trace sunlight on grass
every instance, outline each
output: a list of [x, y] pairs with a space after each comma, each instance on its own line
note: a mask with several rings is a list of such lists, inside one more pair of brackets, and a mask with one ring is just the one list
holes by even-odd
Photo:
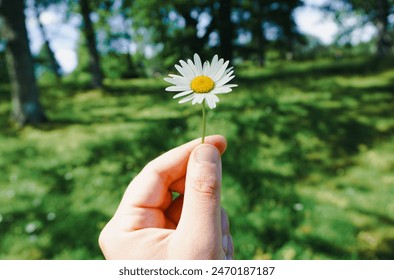
[[[237, 259], [392, 259], [394, 239], [394, 166], [393, 69], [388, 67], [381, 69], [362, 58], [354, 60], [280, 63], [264, 68], [241, 66], [236, 70], [239, 87], [229, 94], [221, 97], [217, 109], [207, 112], [207, 134], [223, 134], [229, 143], [223, 158], [223, 178], [222, 203], [229, 214]], [[165, 91], [166, 83], [160, 78], [120, 80], [107, 79], [103, 91], [85, 89], [85, 84], [66, 80], [63, 86], [54, 87], [49, 83], [41, 83], [43, 100], [50, 122], [39, 127], [27, 127], [19, 131], [8, 128], [0, 133], [0, 227], [0, 259], [102, 259], [97, 243], [98, 233], [114, 212], [130, 180], [151, 160], [167, 150], [202, 135], [200, 106], [180, 105]], [[1, 122], [7, 128], [8, 99], [0, 102]]]

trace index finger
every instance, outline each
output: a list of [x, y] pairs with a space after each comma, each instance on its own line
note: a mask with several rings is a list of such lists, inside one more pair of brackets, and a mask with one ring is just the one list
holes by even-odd
[[[155, 208], [160, 207], [164, 201], [167, 194], [169, 186], [179, 179], [185, 176], [189, 157], [194, 148], [201, 144], [201, 139], [196, 139], [192, 141], [175, 148], [167, 152], [150, 162], [145, 167], [129, 185], [124, 195], [119, 208], [122, 209], [130, 209], [130, 207], [151, 207]], [[227, 145], [224, 137], [219, 135], [205, 137], [205, 143], [213, 145], [218, 149], [221, 154], [225, 151]]]

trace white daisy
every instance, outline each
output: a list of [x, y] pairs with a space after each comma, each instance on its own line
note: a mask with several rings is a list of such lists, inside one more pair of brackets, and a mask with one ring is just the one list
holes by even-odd
[[181, 103], [192, 101], [193, 106], [197, 103], [201, 104], [205, 100], [210, 109], [214, 109], [219, 99], [216, 95], [232, 92], [232, 87], [236, 87], [236, 84], [226, 84], [234, 78], [232, 67], [227, 68], [229, 61], [224, 62], [224, 59], [218, 59], [217, 55], [214, 56], [211, 62], [207, 61], [202, 65], [201, 60], [198, 54], [194, 54], [194, 62], [188, 58], [187, 62], [180, 60], [178, 66], [176, 63], [175, 67], [181, 75], [171, 74], [164, 80], [174, 85], [166, 88], [165, 90], [168, 91], [181, 92], [172, 97], [175, 98], [184, 97], [178, 102]]

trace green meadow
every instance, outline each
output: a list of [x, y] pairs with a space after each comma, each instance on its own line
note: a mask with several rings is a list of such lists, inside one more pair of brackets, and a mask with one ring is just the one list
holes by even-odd
[[[208, 111], [207, 134], [222, 134], [228, 140], [228, 149], [222, 158], [223, 166], [222, 204], [229, 214], [236, 259], [394, 259], [394, 58], [379, 63], [369, 56], [309, 62], [289, 62], [273, 63], [264, 68], [244, 64], [236, 66], [236, 82], [240, 85], [232, 93], [221, 96], [217, 109]], [[40, 83], [42, 103], [51, 122], [39, 126], [16, 129], [7, 123], [10, 109], [9, 85], [0, 84], [0, 259], [103, 259], [97, 241], [101, 229], [113, 214], [130, 180], [151, 160], [171, 148], [201, 136], [201, 108], [188, 103], [179, 105], [165, 89], [167, 85], [161, 77], [125, 80], [105, 80], [105, 90], [89, 90], [84, 81], [70, 76], [59, 84], [43, 79]]]

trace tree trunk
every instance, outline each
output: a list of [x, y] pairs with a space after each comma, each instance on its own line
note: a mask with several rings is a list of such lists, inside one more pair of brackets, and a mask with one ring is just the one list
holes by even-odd
[[377, 28], [378, 33], [377, 52], [377, 56], [381, 58], [386, 57], [390, 53], [391, 49], [391, 43], [389, 31], [388, 29], [389, 25], [389, 21], [388, 21], [390, 6], [388, 0], [376, 0], [377, 9], [377, 13], [375, 21], [375, 24]]
[[4, 20], [3, 30], [7, 45], [6, 52], [7, 64], [12, 86], [12, 104], [11, 119], [21, 126], [28, 123], [33, 124], [37, 124], [47, 120], [39, 100], [39, 92], [34, 72], [34, 66], [29, 44], [25, 22], [24, 5], [24, 0], [3, 0], [0, 4], [0, 13]]
[[126, 56], [127, 68], [126, 74], [126, 78], [133, 78], [137, 77], [137, 73], [134, 67], [134, 65], [130, 47], [132, 35], [128, 32], [129, 28], [127, 22], [127, 15], [124, 13], [120, 13], [122, 17], [123, 27], [123, 38], [125, 41]]
[[51, 71], [55, 74], [57, 79], [60, 80], [62, 76], [62, 70], [58, 62], [55, 57], [55, 55], [52, 49], [44, 27], [40, 20], [40, 15], [41, 13], [38, 7], [37, 8], [37, 4], [35, 1], [35, 7], [34, 5], [36, 17], [41, 35], [44, 41], [44, 45], [48, 55]]
[[85, 36], [87, 45], [89, 52], [89, 62], [91, 70], [92, 78], [92, 83], [93, 87], [98, 88], [102, 88], [103, 76], [100, 65], [100, 59], [98, 51], [96, 45], [96, 36], [95, 36], [93, 24], [90, 18], [91, 11], [90, 4], [89, 0], [80, 0], [80, 6], [84, 24], [83, 29]]
[[219, 10], [218, 23], [220, 42], [220, 52], [222, 57], [226, 60], [231, 60], [233, 53], [233, 46], [232, 42], [234, 30], [234, 27], [231, 18], [232, 0], [220, 0], [220, 6]]
[[257, 1], [257, 24], [255, 27], [255, 32], [257, 36], [257, 43], [258, 59], [258, 63], [260, 67], [266, 66], [265, 65], [266, 59], [266, 47], [267, 41], [265, 35], [265, 28], [263, 22], [263, 12], [264, 6], [262, 5], [264, 4], [259, 1]]

